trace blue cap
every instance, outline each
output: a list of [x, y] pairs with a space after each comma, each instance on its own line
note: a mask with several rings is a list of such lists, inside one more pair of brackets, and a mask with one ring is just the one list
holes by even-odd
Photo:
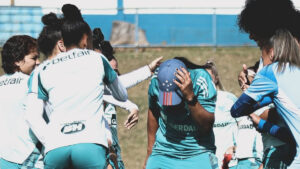
[[178, 81], [180, 81], [175, 77], [176, 69], [180, 69], [182, 67], [186, 69], [187, 69], [184, 63], [179, 60], [175, 59], [171, 59], [162, 63], [159, 67], [158, 73], [157, 78], [158, 76], [159, 92], [159, 103], [164, 106], [172, 106], [180, 104], [182, 102], [182, 98], [183, 96], [179, 88], [173, 81], [174, 79]]

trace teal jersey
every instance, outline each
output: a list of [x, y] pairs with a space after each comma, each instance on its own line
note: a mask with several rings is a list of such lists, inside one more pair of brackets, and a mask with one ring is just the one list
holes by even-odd
[[[149, 109], [160, 114], [159, 119], [159, 128], [156, 134], [156, 140], [152, 151], [152, 155], [158, 154], [162, 154], [173, 157], [178, 158], [188, 158], [208, 151], [213, 152], [215, 151], [214, 136], [212, 129], [209, 134], [205, 135], [200, 135], [199, 129], [197, 124], [193, 120], [187, 104], [185, 102], [181, 109], [176, 108], [176, 110], [173, 110], [168, 107], [160, 105], [159, 100], [158, 102], [159, 92], [157, 73], [159, 71], [156, 71], [152, 78], [149, 88], [148, 94], [149, 98]], [[210, 113], [214, 113], [215, 109], [215, 105], [216, 99], [217, 94], [215, 86], [210, 76], [206, 70], [202, 69], [189, 69], [190, 74], [193, 84], [193, 90], [195, 95], [198, 99], [199, 103]]]

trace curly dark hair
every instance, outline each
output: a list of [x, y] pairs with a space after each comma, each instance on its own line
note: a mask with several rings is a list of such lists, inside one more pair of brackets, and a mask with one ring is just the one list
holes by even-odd
[[17, 65], [14, 63], [23, 60], [25, 56], [32, 52], [32, 51], [37, 50], [37, 40], [27, 35], [15, 35], [17, 36], [13, 36], [6, 41], [1, 52], [2, 60], [2, 67], [5, 73], [9, 74], [13, 74], [15, 72], [19, 69]]
[[292, 23], [292, 19], [295, 11], [295, 8], [291, 0], [247, 0], [243, 9], [239, 15], [237, 20], [240, 30], [250, 34], [254, 40], [261, 43], [258, 45], [264, 46], [264, 43], [274, 35], [277, 29], [288, 29]]

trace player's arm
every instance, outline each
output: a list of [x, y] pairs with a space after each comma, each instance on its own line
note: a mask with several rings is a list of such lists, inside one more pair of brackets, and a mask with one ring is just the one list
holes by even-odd
[[144, 168], [146, 167], [147, 161], [152, 152], [152, 149], [155, 142], [155, 136], [159, 126], [158, 124], [158, 120], [159, 114], [158, 112], [154, 110], [154, 111], [149, 108], [148, 111], [147, 129], [148, 142], [147, 149], [147, 153], [144, 164]]
[[191, 114], [193, 118], [198, 125], [201, 130], [205, 133], [210, 132], [213, 126], [214, 122], [214, 112], [208, 112], [199, 102], [198, 96], [195, 96], [194, 92], [193, 91], [193, 86], [190, 74], [186, 69], [182, 68], [180, 69], [182, 70], [177, 70], [176, 76], [179, 80], [181, 82], [174, 80], [174, 82], [180, 89], [182, 93], [184, 98], [188, 104], [188, 106], [191, 112]]
[[268, 104], [272, 103], [272, 100], [270, 96], [265, 96], [261, 101], [257, 102], [257, 101], [253, 99], [245, 93], [243, 93], [238, 99], [232, 107], [231, 109], [231, 113], [232, 117], [239, 117], [249, 115], [260, 108], [261, 108], [268, 105]]
[[125, 109], [130, 112], [130, 113], [127, 118], [127, 119], [124, 124], [127, 129], [131, 129], [133, 127], [138, 123], [138, 113], [139, 111], [138, 106], [129, 100], [125, 101], [126, 102], [121, 102], [115, 99], [110, 95], [104, 95], [103, 98], [104, 101], [106, 102], [122, 108]]
[[159, 122], [158, 122], [160, 114], [160, 109], [157, 103], [158, 99], [156, 94], [155, 93], [156, 90], [158, 90], [158, 86], [157, 79], [155, 78], [153, 78], [150, 83], [148, 91], [148, 103], [149, 107], [148, 109], [147, 128], [147, 138], [148, 142], [147, 149], [147, 154], [145, 159], [143, 168], [145, 169], [147, 162], [148, 159], [152, 152], [152, 149], [155, 142], [155, 139], [156, 133], [159, 127]]
[[114, 105], [127, 110], [128, 111], [130, 111], [132, 109], [138, 109], [138, 106], [129, 100], [127, 100], [124, 102], [119, 101], [115, 99], [112, 95], [108, 95], [107, 94], [103, 95], [103, 100], [106, 102]]
[[[208, 112], [197, 100], [196, 104], [188, 104], [188, 106], [191, 112], [193, 118], [197, 123], [198, 124], [200, 129], [205, 133], [211, 131], [212, 128], [214, 123], [214, 113]], [[195, 97], [196, 96], [192, 96], [187, 98], [187, 100], [190, 102], [192, 102], [193, 97]]]
[[25, 117], [26, 120], [29, 125], [29, 126], [41, 143], [44, 144], [45, 142], [46, 136], [44, 135], [48, 134], [46, 121], [43, 118], [43, 113], [44, 107], [43, 109], [44, 104], [43, 100], [39, 99], [38, 100], [37, 94], [33, 93], [29, 93], [26, 100]]
[[45, 144], [46, 136], [48, 133], [49, 135], [47, 124], [43, 117], [44, 109], [44, 99], [48, 98], [46, 93], [43, 89], [41, 85], [41, 84], [38, 72], [37, 74], [32, 73], [28, 83], [29, 91], [26, 99], [25, 108], [25, 119], [26, 121], [29, 125], [31, 129], [42, 144]]
[[250, 86], [238, 99], [232, 107], [231, 109], [231, 113], [232, 117], [237, 117], [249, 115], [259, 108], [263, 107], [271, 103], [272, 102], [272, 98], [278, 91], [278, 87], [276, 79], [273, 71], [272, 66], [265, 66], [255, 77], [255, 78]]
[[119, 78], [121, 82], [124, 86], [127, 89], [132, 87], [136, 85], [145, 80], [151, 76], [151, 73], [153, 73], [155, 69], [159, 66], [160, 62], [163, 58], [164, 57], [159, 57], [154, 60], [148, 65], [144, 66], [140, 68], [125, 74], [119, 76]]
[[111, 67], [107, 59], [102, 55], [100, 55], [102, 59], [103, 64], [105, 73], [104, 82], [110, 90], [113, 97], [120, 101], [126, 101], [128, 97], [126, 88], [123, 86], [118, 77], [116, 73]]
[[253, 114], [250, 114], [251, 120], [252, 118], [253, 123], [257, 125], [257, 130], [261, 132], [267, 133], [285, 142], [290, 144], [294, 144], [295, 142], [294, 138], [292, 134], [288, 128], [284, 127], [279, 127], [278, 125], [272, 124], [272, 123], [265, 120], [261, 118], [255, 114], [251, 113]]

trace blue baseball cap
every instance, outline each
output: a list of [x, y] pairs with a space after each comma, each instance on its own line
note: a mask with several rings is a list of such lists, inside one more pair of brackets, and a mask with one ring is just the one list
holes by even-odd
[[182, 101], [183, 96], [179, 88], [173, 81], [174, 79], [178, 81], [179, 81], [175, 75], [177, 69], [181, 70], [179, 69], [182, 67], [186, 69], [187, 69], [185, 65], [182, 61], [175, 59], [171, 59], [162, 63], [159, 67], [157, 78], [158, 78], [159, 90], [159, 103], [164, 106], [172, 106], [180, 104]]

